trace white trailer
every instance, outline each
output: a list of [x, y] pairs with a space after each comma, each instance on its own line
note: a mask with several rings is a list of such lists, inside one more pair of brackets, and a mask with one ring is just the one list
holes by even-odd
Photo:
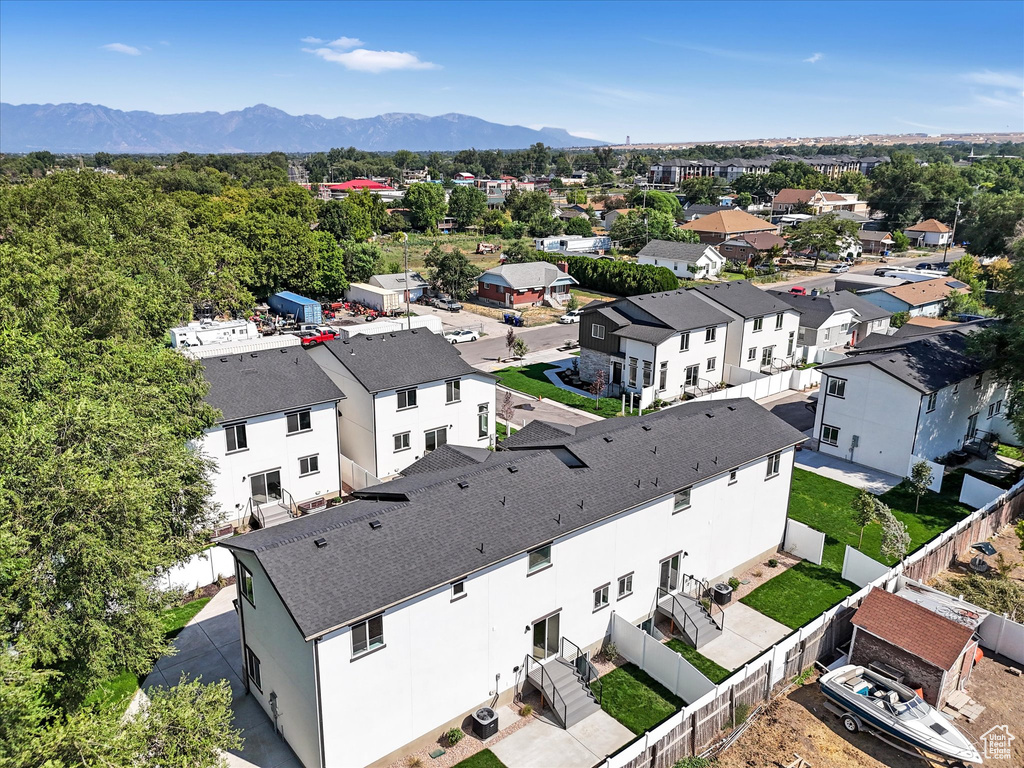
[[250, 340], [261, 339], [258, 327], [252, 322], [245, 320], [219, 321], [204, 320], [190, 323], [185, 326], [170, 329], [171, 348], [213, 345]]
[[432, 315], [406, 317], [383, 320], [362, 324], [345, 326], [334, 328], [339, 334], [339, 338], [346, 339], [358, 334], [373, 335], [396, 332], [410, 329], [425, 329], [435, 334], [441, 334], [443, 330], [442, 322], [439, 317]]
[[197, 359], [238, 354], [243, 354], [285, 347], [299, 346], [301, 342], [299, 336], [290, 334], [282, 334], [254, 339], [211, 345], [184, 347], [184, 346], [178, 348], [182, 354]]
[[402, 296], [399, 292], [363, 283], [351, 283], [346, 293], [346, 300], [358, 303], [384, 313], [389, 314], [400, 309], [402, 302]]

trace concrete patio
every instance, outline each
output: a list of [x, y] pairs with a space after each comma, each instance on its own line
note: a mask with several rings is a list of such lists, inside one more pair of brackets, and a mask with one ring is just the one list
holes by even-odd
[[795, 466], [854, 487], [866, 489], [875, 494], [880, 495], [901, 483], [903, 478], [877, 470], [850, 462], [816, 451], [805, 449], [797, 452], [795, 458]]
[[699, 652], [705, 657], [730, 670], [735, 670], [793, 631], [784, 625], [739, 602], [734, 602], [724, 610], [724, 629], [722, 635], [702, 646]]
[[591, 768], [607, 756], [635, 738], [634, 734], [605, 712], [599, 710], [567, 730], [544, 719], [536, 718], [527, 725], [491, 747], [492, 751], [507, 768], [538, 768], [552, 766], [563, 768]]

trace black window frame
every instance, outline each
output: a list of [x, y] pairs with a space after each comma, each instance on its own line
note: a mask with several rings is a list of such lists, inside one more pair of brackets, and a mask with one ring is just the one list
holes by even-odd
[[[828, 379], [827, 390], [826, 388], [827, 395], [841, 399], [845, 399], [845, 389], [847, 380], [830, 376]], [[836, 392], [833, 391], [833, 385], [835, 385]]]
[[461, 402], [461, 378], [454, 378], [445, 380], [445, 401], [446, 405], [451, 404], [456, 404]]
[[686, 331], [680, 334], [680, 346], [679, 351], [684, 352], [689, 351], [690, 347], [690, 331]]
[[[299, 458], [299, 477], [304, 477], [320, 473], [319, 464], [319, 454], [311, 454]], [[310, 459], [315, 463], [315, 469], [311, 469]], [[306, 471], [303, 471], [303, 462], [306, 462]]]
[[466, 579], [464, 578], [455, 581], [451, 583], [451, 597], [450, 601], [453, 602], [460, 600], [468, 596], [465, 587], [466, 583]]
[[[300, 434], [311, 431], [311, 412], [310, 408], [286, 413], [286, 435]], [[296, 420], [296, 428], [292, 430], [292, 419], [294, 416]], [[306, 425], [302, 427], [302, 417], [305, 416]]]
[[[822, 443], [836, 447], [838, 447], [838, 442], [841, 429], [838, 427], [832, 425], [822, 424], [821, 438], [820, 439]], [[826, 430], [830, 430], [834, 431], [834, 439], [831, 440], [826, 438]]]
[[779, 312], [776, 316], [776, 320], [775, 327], [776, 330], [780, 330], [783, 328], [784, 316], [783, 312]]
[[[393, 434], [393, 439], [395, 443], [394, 453], [402, 452], [407, 450], [411, 450], [411, 432], [409, 431]], [[398, 447], [398, 442], [399, 438], [404, 438], [404, 447]]]
[[934, 411], [936, 407], [937, 403], [937, 392], [932, 392], [927, 396], [926, 407], [926, 413], [930, 413]]
[[[447, 444], [447, 436], [448, 426], [442, 426], [424, 431], [424, 454], [435, 450]], [[434, 433], [434, 442], [435, 444], [433, 448], [428, 447], [428, 440], [427, 436]], [[437, 436], [437, 432], [444, 432], [444, 438], [443, 442], [438, 443]]]
[[781, 452], [775, 452], [767, 456], [767, 468], [765, 480], [768, 480], [780, 476], [781, 460]]
[[763, 330], [764, 320], [764, 316], [763, 316], [753, 318], [753, 328], [752, 333], [760, 332]]
[[242, 562], [237, 563], [238, 568], [237, 579], [239, 593], [255, 608], [255, 603], [254, 586], [252, 577], [252, 573]]
[[710, 326], [705, 328], [705, 343], [714, 343], [717, 338], [717, 326]]
[[[242, 452], [248, 450], [246, 422], [242, 421], [224, 425], [226, 441], [226, 454], [230, 454]], [[241, 430], [242, 440], [242, 444], [239, 448], [238, 441], [239, 428]], [[235, 447], [231, 448], [232, 436], [235, 443]]]
[[[402, 411], [412, 409], [418, 407], [418, 387], [412, 387], [403, 389], [397, 390], [396, 394], [397, 402], [397, 410]], [[405, 397], [406, 405], [402, 405], [403, 396]], [[411, 394], [411, 403], [410, 400], [410, 392]]]
[[245, 645], [245, 668], [246, 676], [249, 682], [256, 687], [256, 689], [262, 693], [261, 663], [259, 658], [248, 645]]

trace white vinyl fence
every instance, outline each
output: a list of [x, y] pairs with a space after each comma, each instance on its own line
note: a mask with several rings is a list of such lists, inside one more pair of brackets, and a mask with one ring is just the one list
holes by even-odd
[[1024, 625], [1013, 621], [1006, 617], [995, 614], [989, 614], [979, 627], [980, 643], [983, 647], [1020, 663], [1024, 663]]
[[380, 483], [379, 479], [367, 470], [345, 456], [341, 456], [340, 459], [343, 485], [350, 487], [353, 490], [360, 490]]
[[661, 684], [687, 702], [696, 700], [714, 688], [714, 684], [678, 653], [663, 644], [647, 633], [632, 625], [617, 614], [613, 614], [611, 625], [611, 641], [615, 643], [618, 652], [645, 671]]
[[190, 590], [216, 582], [219, 577], [229, 577], [234, 575], [234, 560], [229, 550], [219, 546], [214, 546], [196, 554], [184, 563], [165, 570], [158, 577], [161, 588], [167, 590], [177, 589]]
[[880, 577], [889, 570], [889, 566], [877, 561], [854, 548], [846, 545], [842, 573], [842, 578], [862, 587]]
[[993, 501], [1004, 493], [1003, 489], [979, 479], [967, 473], [964, 477], [961, 493], [959, 498], [960, 502], [970, 507], [979, 508]]
[[822, 561], [825, 538], [825, 534], [807, 525], [788, 517], [787, 522], [783, 549], [801, 558], [820, 566]]

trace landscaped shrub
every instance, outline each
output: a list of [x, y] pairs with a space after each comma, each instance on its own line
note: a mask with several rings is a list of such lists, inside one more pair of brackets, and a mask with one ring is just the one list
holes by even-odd
[[778, 565], [778, 561], [774, 558], [770, 558], [767, 563], [768, 567], [772, 568], [776, 568]]
[[454, 746], [464, 738], [465, 734], [460, 728], [456, 727], [446, 732], [445, 736], [447, 741], [450, 746]]
[[602, 654], [608, 661], [613, 662], [617, 659], [618, 655], [617, 647], [614, 642], [607, 642], [602, 650]]
[[751, 708], [749, 704], [740, 703], [735, 705], [732, 723], [733, 727], [740, 725], [746, 721], [749, 716]]
[[596, 259], [585, 256], [578, 256], [537, 252], [537, 259], [556, 264], [562, 261], [567, 261], [570, 273], [579, 283], [580, 287], [623, 296], [630, 296], [661, 291], [673, 291], [679, 288], [679, 280], [668, 267], [638, 264], [633, 262]]
[[531, 704], [526, 704], [521, 707], [519, 714], [523, 717], [527, 717], [533, 714], [533, 708]]
[[729, 586], [734, 590], [737, 590], [742, 585], [739, 579], [735, 577], [731, 577], [728, 581]]

